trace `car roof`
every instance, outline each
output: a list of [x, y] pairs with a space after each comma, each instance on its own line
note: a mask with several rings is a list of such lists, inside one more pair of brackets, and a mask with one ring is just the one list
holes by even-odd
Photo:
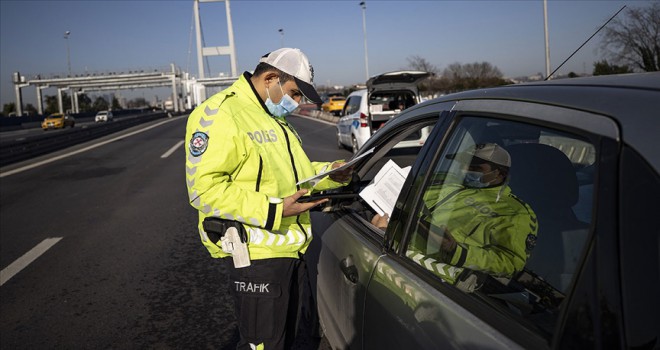
[[443, 96], [430, 101], [430, 103], [476, 99], [485, 99], [523, 101], [564, 107], [603, 115], [612, 119], [619, 125], [624, 142], [641, 153], [656, 170], [660, 169], [660, 148], [657, 140], [660, 133], [660, 71], [650, 73], [641, 73], [561, 79], [488, 88], [466, 91]]

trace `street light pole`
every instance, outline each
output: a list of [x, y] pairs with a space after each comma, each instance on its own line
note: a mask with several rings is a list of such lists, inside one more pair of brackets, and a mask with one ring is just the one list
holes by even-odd
[[547, 0], [543, 1], [544, 23], [545, 45], [545, 56], [546, 74], [546, 78], [544, 79], [550, 79], [550, 60], [549, 45], [548, 30], [547, 7]]
[[281, 39], [281, 48], [285, 47], [284, 46], [284, 31], [283, 29], [279, 29], [278, 32], [280, 33]]
[[365, 56], [365, 60], [366, 80], [369, 80], [368, 57], [367, 42], [366, 21], [366, 3], [367, 2], [363, 1], [358, 5], [360, 5], [362, 9], [363, 24], [364, 42]]
[[71, 74], [71, 69], [70, 56], [69, 41], [68, 39], [71, 32], [70, 31], [66, 31], [64, 34], [64, 37], [66, 41], [67, 55], [68, 77], [69, 76], [70, 78]]

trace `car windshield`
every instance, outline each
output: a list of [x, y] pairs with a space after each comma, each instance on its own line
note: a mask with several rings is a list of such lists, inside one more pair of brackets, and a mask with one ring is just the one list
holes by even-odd
[[98, 112], [97, 114], [98, 116], [107, 115], [107, 112], [103, 111], [102, 112]]

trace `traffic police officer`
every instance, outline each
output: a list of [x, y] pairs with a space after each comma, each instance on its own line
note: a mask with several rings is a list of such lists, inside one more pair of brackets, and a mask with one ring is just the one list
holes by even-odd
[[[311, 162], [303, 150], [299, 136], [285, 117], [296, 109], [303, 96], [318, 104], [321, 100], [313, 85], [314, 71], [305, 54], [298, 49], [283, 48], [262, 56], [253, 74], [246, 72], [230, 87], [216, 94], [197, 107], [189, 116], [186, 133], [188, 144], [186, 167], [187, 184], [190, 204], [199, 211], [199, 233], [203, 244], [214, 258], [225, 258], [231, 256], [231, 248], [244, 244], [247, 248], [248, 267], [235, 266], [232, 259], [225, 259], [229, 273], [229, 288], [235, 297], [235, 312], [240, 332], [239, 349], [282, 349], [290, 347], [294, 338], [302, 289], [307, 271], [302, 258], [312, 238], [309, 209], [326, 201], [322, 199], [303, 203], [296, 200], [310, 191], [298, 185], [301, 180], [314, 176], [326, 170], [342, 166], [342, 162]], [[235, 241], [228, 243], [218, 241], [218, 233], [205, 226], [207, 218], [221, 219], [240, 231], [241, 242]], [[311, 191], [318, 191], [343, 186], [350, 175], [350, 170], [335, 173], [316, 184]]]

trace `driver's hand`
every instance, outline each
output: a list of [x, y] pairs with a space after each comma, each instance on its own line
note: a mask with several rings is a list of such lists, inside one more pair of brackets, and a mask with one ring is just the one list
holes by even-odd
[[457, 243], [451, 234], [449, 230], [445, 227], [444, 228], [444, 235], [441, 239], [441, 243], [440, 245], [441, 249], [445, 251], [446, 252], [453, 252], [456, 248]]
[[385, 231], [388, 225], [389, 220], [389, 216], [386, 214], [382, 216], [380, 214], [376, 213], [372, 219], [371, 221], [372, 225], [373, 225]]

